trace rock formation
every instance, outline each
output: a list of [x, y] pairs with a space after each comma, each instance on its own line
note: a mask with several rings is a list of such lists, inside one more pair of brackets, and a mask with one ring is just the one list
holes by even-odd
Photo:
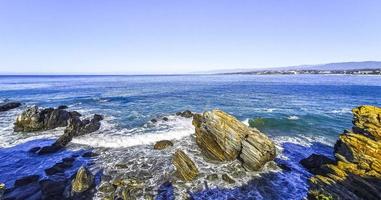
[[37, 131], [53, 129], [59, 127], [63, 127], [67, 126], [68, 120], [72, 117], [71, 113], [65, 110], [61, 109], [45, 108], [47, 109], [40, 109], [36, 106], [34, 106], [26, 109], [22, 114], [18, 116], [14, 125], [14, 131], [18, 132]]
[[156, 142], [154, 146], [154, 149], [159, 150], [165, 149], [166, 148], [170, 146], [173, 146], [173, 142], [172, 142], [168, 140], [163, 140]]
[[4, 102], [6, 103], [1, 103], [0, 106], [0, 112], [4, 112], [18, 107], [21, 106], [21, 103], [17, 102]]
[[176, 176], [181, 179], [185, 181], [190, 181], [194, 179], [198, 176], [199, 170], [198, 172], [198, 168], [194, 162], [181, 150], [177, 150], [173, 156], [172, 162], [176, 169]]
[[88, 190], [94, 186], [94, 177], [90, 171], [86, 168], [82, 166], [77, 172], [76, 176], [75, 177], [72, 182], [72, 193], [82, 193]]
[[344, 133], [340, 135], [338, 140], [335, 145], [335, 155], [337, 164], [326, 164], [321, 166], [320, 172], [324, 172], [320, 175], [316, 175], [310, 178], [310, 186], [308, 199], [319, 199], [323, 198], [338, 199], [381, 199], [381, 140], [380, 136], [381, 130], [381, 108], [370, 106], [361, 106], [352, 110], [354, 117], [352, 130]]
[[194, 114], [190, 111], [188, 110], [186, 110], [182, 112], [177, 112], [176, 115], [179, 116], [186, 118], [192, 118]]
[[203, 154], [206, 158], [217, 161], [229, 161], [237, 159], [239, 157], [243, 163], [243, 166], [248, 170], [259, 170], [265, 163], [274, 159], [276, 155], [275, 145], [269, 138], [258, 130], [247, 126], [232, 116], [220, 110], [213, 110], [208, 112], [204, 112], [202, 115], [198, 114], [194, 114], [193, 124], [195, 127], [197, 145], [201, 148]]

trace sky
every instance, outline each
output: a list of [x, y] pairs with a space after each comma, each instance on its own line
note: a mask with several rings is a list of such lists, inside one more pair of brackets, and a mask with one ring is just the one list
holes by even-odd
[[364, 61], [368, 60], [381, 61], [381, 1], [376, 0], [185, 0], [34, 0], [0, 0], [0, 73], [63, 74], [81, 73], [86, 74], [126, 74], [183, 73], [231, 69], [262, 68], [349, 61]]

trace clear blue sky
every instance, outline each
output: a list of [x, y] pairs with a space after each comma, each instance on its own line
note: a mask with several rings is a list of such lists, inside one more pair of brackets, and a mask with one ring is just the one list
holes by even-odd
[[198, 71], [243, 68], [270, 67], [348, 61], [381, 60], [381, 0], [357, 0], [183, 0], [30, 0], [0, 0], [0, 72], [30, 73], [178, 73]]

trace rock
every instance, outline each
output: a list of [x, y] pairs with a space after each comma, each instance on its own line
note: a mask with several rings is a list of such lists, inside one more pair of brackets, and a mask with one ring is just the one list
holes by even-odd
[[168, 117], [163, 117], [162, 120], [165, 121], [169, 121]]
[[308, 199], [318, 199], [322, 197], [329, 197], [332, 199], [381, 199], [381, 141], [379, 137], [381, 132], [380, 120], [381, 114], [381, 108], [370, 106], [361, 106], [352, 110], [354, 117], [352, 131], [346, 131], [340, 135], [334, 149], [337, 164], [326, 164], [320, 167], [321, 173], [310, 178], [309, 183], [309, 190]]
[[198, 168], [194, 162], [181, 150], [176, 150], [175, 154], [173, 155], [172, 162], [176, 169], [176, 176], [182, 180], [186, 181], [190, 181], [194, 179], [198, 176], [199, 173]]
[[1, 183], [0, 184], [0, 198], [1, 200], [3, 196], [6, 189], [5, 184]]
[[300, 164], [313, 174], [322, 174], [321, 170], [320, 170], [323, 165], [328, 164], [335, 164], [335, 161], [325, 156], [316, 154], [313, 154], [308, 157], [300, 161]]
[[22, 131], [26, 132], [31, 131], [37, 131], [53, 129], [59, 127], [63, 127], [67, 126], [70, 115], [68, 111], [58, 109], [48, 108], [44, 109], [40, 109], [36, 106], [33, 106], [26, 109], [22, 114], [18, 116], [14, 125], [14, 131], [18, 132]]
[[209, 174], [211, 175], [207, 175], [206, 179], [209, 181], [215, 181], [219, 179], [218, 174]]
[[29, 175], [31, 176], [26, 176], [20, 179], [18, 179], [16, 180], [14, 185], [16, 186], [14, 187], [19, 187], [27, 185], [38, 181], [40, 177], [37, 175]]
[[154, 146], [154, 149], [159, 150], [165, 149], [166, 148], [170, 146], [173, 146], [173, 143], [171, 141], [167, 140], [163, 140], [156, 142]]
[[87, 134], [99, 130], [100, 126], [101, 126], [100, 121], [103, 120], [103, 116], [95, 114], [91, 120], [86, 120], [88, 119], [82, 120], [77, 117], [73, 118], [72, 117], [69, 121], [68, 127], [65, 129], [65, 133], [67, 133], [72, 136], [79, 136]]
[[67, 198], [63, 198], [70, 195], [65, 195], [65, 191], [67, 187], [68, 180], [63, 176], [51, 176], [47, 179], [41, 180], [39, 183], [41, 187], [42, 200], [43, 199], [69, 199], [66, 197]]
[[186, 118], [192, 118], [194, 114], [190, 111], [188, 110], [186, 110], [182, 112], [177, 112], [176, 115], [179, 116]]
[[214, 110], [206, 112], [202, 115], [196, 113], [193, 118], [193, 124], [195, 127], [197, 145], [200, 147], [204, 156], [209, 159], [219, 161], [229, 161], [237, 159], [239, 156], [243, 163], [244, 167], [249, 170], [256, 170], [262, 167], [267, 162], [274, 159], [276, 154], [274, 143], [265, 135], [256, 129], [247, 126], [232, 116], [220, 110]]
[[69, 124], [66, 128], [63, 135], [60, 136], [52, 145], [48, 146], [42, 147], [37, 153], [41, 155], [45, 154], [54, 153], [60, 150], [66, 146], [72, 139], [74, 137], [83, 135], [99, 130], [100, 126], [101, 126], [100, 121], [104, 118], [100, 115], [95, 114], [91, 120], [86, 120], [88, 119], [82, 120], [77, 117], [71, 118], [70, 117]]
[[375, 140], [381, 140], [381, 108], [373, 106], [361, 106], [352, 110], [354, 117], [353, 125], [354, 124], [353, 130], [354, 132], [363, 134]]
[[266, 136], [257, 130], [258, 129], [251, 128], [251, 131], [245, 138], [242, 142], [242, 148], [241, 153], [239, 157], [243, 162], [243, 167], [248, 170], [255, 171], [253, 170], [258, 170], [268, 162], [274, 160], [276, 155], [276, 151], [274, 143]]
[[82, 193], [88, 190], [94, 186], [94, 177], [92, 174], [86, 167], [82, 166], [77, 172], [76, 176], [75, 177], [72, 182], [72, 192], [75, 193]]
[[84, 153], [83, 152], [82, 157], [86, 157], [84, 158], [89, 157], [95, 157], [99, 155], [99, 154], [96, 153], [91, 151], [89, 151]]
[[157, 119], [151, 119], [150, 121], [153, 123], [157, 123], [158, 122]]
[[65, 105], [60, 105], [60, 107], [59, 105], [57, 109], [67, 109], [69, 107]]
[[17, 102], [4, 102], [6, 103], [1, 103], [0, 106], [0, 112], [4, 112], [18, 107], [21, 106], [21, 103]]
[[226, 182], [230, 184], [234, 184], [236, 181], [229, 176], [228, 174], [222, 174], [222, 179]]

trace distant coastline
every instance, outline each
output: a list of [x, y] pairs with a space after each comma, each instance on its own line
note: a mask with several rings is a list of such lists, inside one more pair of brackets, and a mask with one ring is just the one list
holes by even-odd
[[263, 70], [257, 71], [241, 72], [221, 73], [219, 74], [224, 75], [245, 74], [248, 75], [295, 75], [299, 74], [326, 75], [332, 74], [333, 75], [381, 75], [381, 68], [379, 69], [361, 69], [341, 70], [307, 70], [309, 69], [301, 70]]

